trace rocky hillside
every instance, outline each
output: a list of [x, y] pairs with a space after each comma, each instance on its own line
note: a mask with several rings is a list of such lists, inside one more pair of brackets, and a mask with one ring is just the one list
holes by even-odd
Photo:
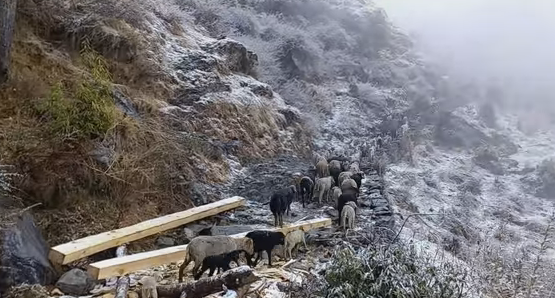
[[[363, 161], [367, 172], [368, 221], [361, 227], [379, 226], [400, 243], [399, 249], [411, 252], [405, 261], [432, 254], [436, 263], [454, 264], [467, 274], [466, 282], [474, 296], [504, 297], [508, 294], [546, 297], [550, 292], [543, 278], [551, 272], [553, 252], [547, 244], [551, 236], [551, 214], [555, 165], [549, 159], [553, 143], [549, 134], [524, 135], [508, 112], [486, 102], [494, 95], [485, 88], [451, 80], [415, 55], [410, 40], [389, 22], [385, 13], [368, 1], [304, 0], [239, 0], [115, 1], [19, 0], [9, 79], [0, 91], [0, 165], [0, 195], [17, 199], [4, 200], [8, 217], [24, 206], [32, 206], [36, 221], [50, 246], [234, 195], [241, 195], [252, 201], [253, 213], [245, 213], [240, 224], [263, 224], [268, 213], [263, 204], [273, 188], [290, 185], [294, 173], [308, 171], [314, 153]], [[350, 272], [326, 281], [341, 293]], [[131, 252], [152, 248], [155, 238], [132, 244]], [[377, 245], [376, 253], [387, 263], [393, 252]], [[379, 180], [388, 186], [377, 195], [371, 184]], [[374, 213], [388, 211], [387, 218], [374, 221]], [[338, 260], [365, 258], [368, 252], [359, 253]], [[378, 179], [375, 171], [386, 165], [385, 177]], [[350, 292], [353, 297], [384, 292]]]

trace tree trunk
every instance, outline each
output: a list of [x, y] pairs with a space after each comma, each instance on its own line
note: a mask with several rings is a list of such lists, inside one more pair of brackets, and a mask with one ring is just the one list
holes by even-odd
[[126, 298], [127, 296], [127, 292], [129, 288], [130, 284], [130, 278], [127, 276], [123, 276], [119, 278], [116, 289], [116, 293], [115, 298]]
[[15, 24], [16, 6], [17, 0], [0, 0], [0, 85], [6, 82], [8, 78], [8, 73], [10, 57], [11, 46], [13, 38]]
[[237, 289], [257, 281], [260, 277], [255, 276], [253, 270], [247, 266], [241, 266], [227, 271], [220, 276], [204, 278], [195, 282], [182, 283], [174, 285], [164, 286], [157, 286], [158, 297], [177, 298], [184, 297], [202, 297], [222, 291], [222, 285], [226, 285], [227, 288], [232, 289]]

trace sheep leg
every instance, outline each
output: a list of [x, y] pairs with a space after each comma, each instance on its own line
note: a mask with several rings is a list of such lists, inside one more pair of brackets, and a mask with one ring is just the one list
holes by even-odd
[[273, 250], [269, 249], [271, 250], [266, 250], [268, 257], [268, 267], [272, 267], [271, 260], [272, 262], [271, 251]]
[[273, 213], [274, 217], [274, 226], [277, 227], [278, 225], [278, 215], [275, 213]]
[[[216, 272], [216, 268], [212, 266], [211, 268], [210, 266], [210, 270], [208, 275], [209, 277], [213, 276], [214, 272], [215, 270]], [[219, 272], [219, 266], [218, 268], [218, 274]]]
[[289, 258], [290, 259], [292, 259], [292, 247], [288, 247], [287, 250]]
[[200, 279], [200, 278], [204, 272], [208, 269], [208, 266], [204, 265], [203, 265], [201, 269], [198, 273], [194, 275], [194, 279], [196, 280]]
[[201, 264], [198, 264], [198, 266], [195, 262], [195, 264], [192, 271], [193, 273], [193, 275], [197, 273], [201, 266]]
[[257, 256], [254, 262], [254, 266], [252, 267], [256, 267], [256, 264], [257, 266], [259, 260], [261, 256], [260, 252], [256, 252]]
[[182, 264], [181, 265], [179, 269], [179, 282], [182, 282], [183, 280], [184, 271], [190, 262], [190, 258], [186, 258]]

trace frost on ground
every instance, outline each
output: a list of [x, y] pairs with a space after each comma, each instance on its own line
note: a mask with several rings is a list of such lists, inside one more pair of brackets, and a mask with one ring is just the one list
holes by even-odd
[[[530, 292], [533, 297], [552, 297], [552, 284], [547, 282], [555, 269], [555, 250], [548, 244], [553, 236], [553, 201], [537, 195], [536, 190], [541, 187], [536, 168], [555, 154], [555, 146], [552, 132], [541, 132], [527, 136], [516, 129], [514, 118], [508, 116], [499, 120], [501, 127], [496, 131], [509, 137], [518, 147], [517, 153], [501, 155], [495, 158], [496, 168], [487, 169], [476, 164], [476, 153], [468, 150], [446, 148], [428, 143], [419, 145], [414, 149], [415, 165], [399, 164], [390, 166], [387, 175], [387, 179], [394, 203], [404, 214], [417, 213], [429, 214], [408, 219], [401, 235], [403, 239], [415, 241], [423, 250], [433, 254], [448, 255], [466, 263], [478, 287], [483, 288], [486, 293], [498, 292], [520, 294]], [[486, 134], [492, 133], [476, 119], [471, 107], [465, 107], [457, 114]]]

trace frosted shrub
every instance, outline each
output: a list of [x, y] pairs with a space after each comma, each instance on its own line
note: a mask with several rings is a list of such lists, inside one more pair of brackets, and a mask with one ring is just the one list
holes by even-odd
[[538, 170], [538, 176], [541, 180], [542, 186], [540, 193], [543, 197], [551, 198], [555, 198], [555, 159], [549, 159], [543, 161], [538, 167], [537, 172]]
[[[314, 0], [300, 1], [278, 0], [265, 1], [243, 0], [178, 0], [177, 3], [194, 17], [194, 21], [205, 28], [213, 36], [223, 35], [240, 41], [259, 56], [258, 79], [267, 83], [289, 103], [315, 117], [324, 116], [329, 112], [329, 108], [317, 104], [324, 102], [333, 102], [335, 95], [321, 94], [315, 95], [310, 88], [305, 88], [303, 83], [321, 86], [331, 90], [339, 89], [333, 83], [338, 80], [350, 80], [367, 85], [404, 86], [407, 76], [403, 73], [412, 69], [411, 55], [407, 54], [409, 43], [408, 39], [393, 28], [382, 11], [376, 8], [371, 1], [356, 1]], [[381, 98], [372, 90], [362, 90], [361, 97], [368, 101], [368, 107], [375, 107]], [[288, 83], [295, 80], [302, 83]]]
[[448, 262], [425, 258], [419, 255], [413, 247], [405, 247], [393, 245], [389, 249], [371, 247], [355, 252], [351, 249], [340, 250], [335, 254], [333, 262], [326, 272], [326, 280], [327, 284], [324, 290], [326, 297], [376, 297], [393, 298], [416, 297], [441, 298], [456, 297], [467, 297], [467, 274], [460, 268]]

